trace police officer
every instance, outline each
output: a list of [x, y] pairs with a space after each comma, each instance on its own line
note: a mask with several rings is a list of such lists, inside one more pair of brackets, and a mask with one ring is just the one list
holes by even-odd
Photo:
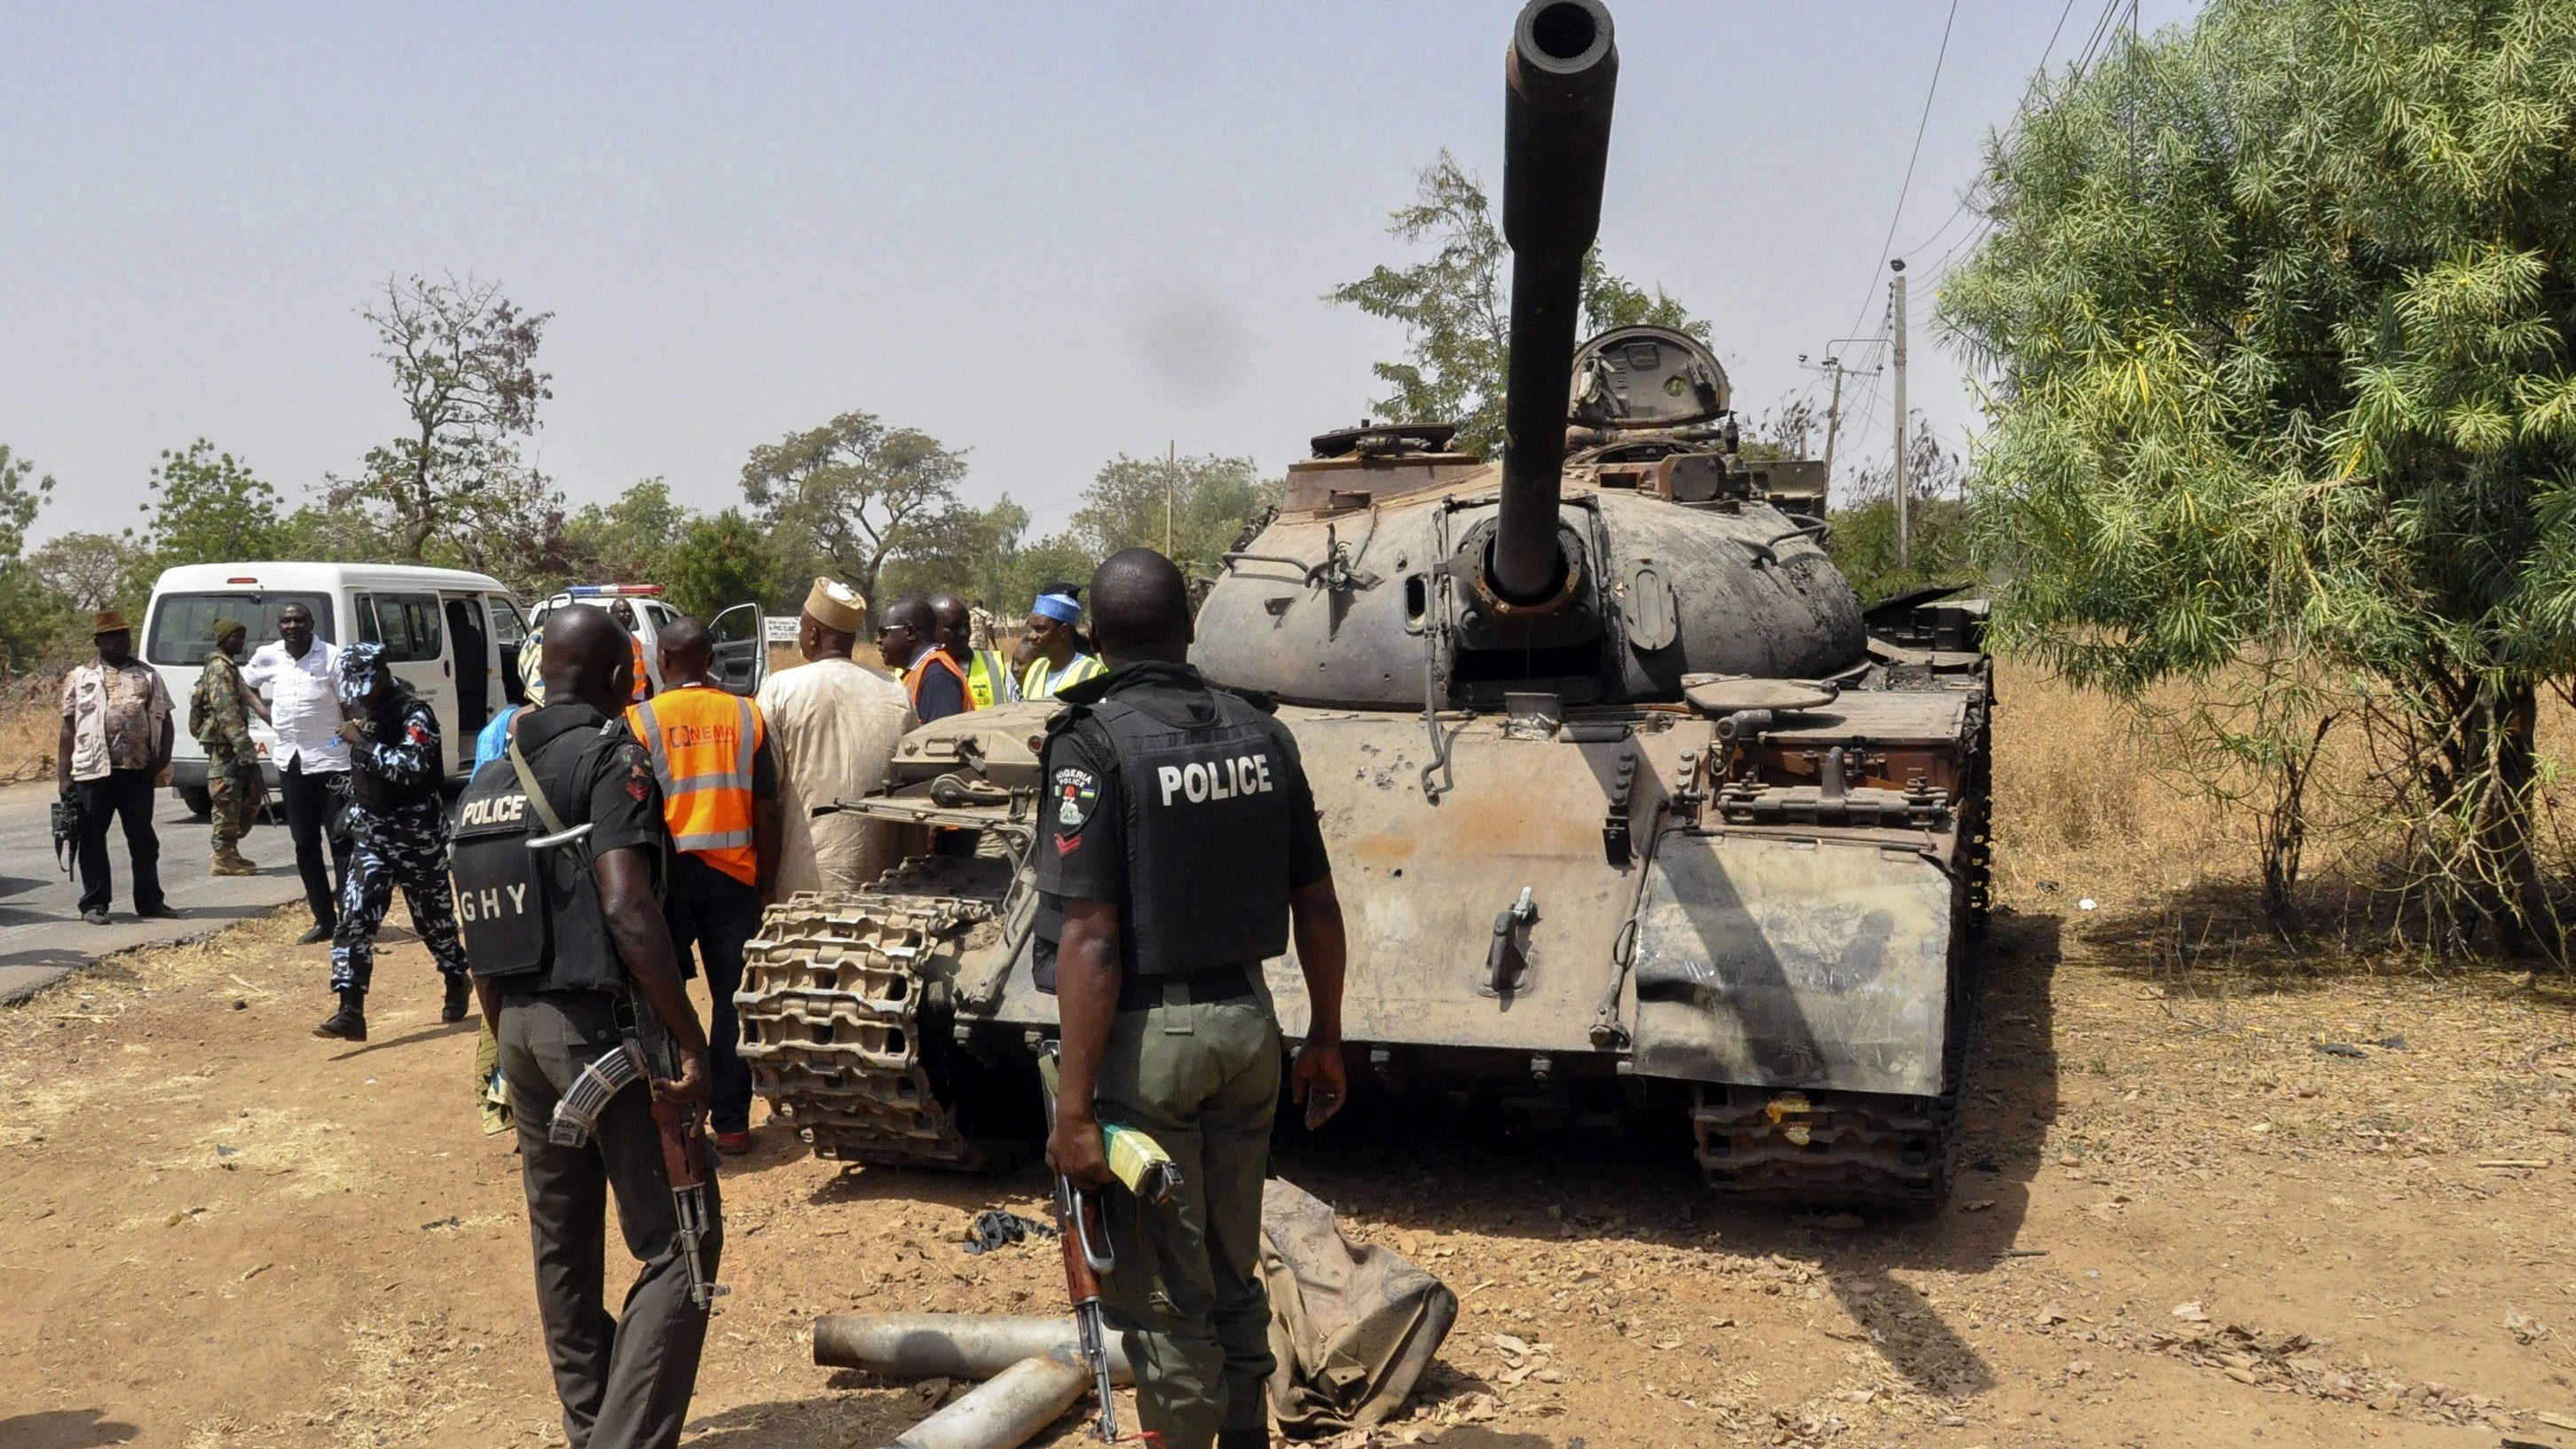
[[1261, 702], [1207, 685], [1184, 660], [1192, 636], [1185, 580], [1168, 558], [1133, 548], [1106, 559], [1091, 582], [1095, 633], [1110, 672], [1061, 691], [1044, 756], [1038, 971], [1059, 997], [1062, 1032], [1059, 1102], [1046, 1153], [1051, 1166], [1088, 1187], [1110, 1183], [1100, 1124], [1130, 1125], [1151, 1135], [1177, 1159], [1183, 1186], [1170, 1206], [1148, 1209], [1123, 1191], [1108, 1194], [1108, 1225], [1118, 1266], [1104, 1281], [1104, 1305], [1136, 1369], [1140, 1419], [1167, 1449], [1248, 1449], [1267, 1444], [1264, 1383], [1274, 1367], [1259, 1263], [1261, 1194], [1282, 1063], [1282, 1040], [1261, 982], [1262, 963], [1295, 942], [1312, 1016], [1290, 1076], [1310, 1129], [1338, 1111], [1346, 1088], [1340, 1036], [1345, 947], [1342, 920], [1309, 787], [1292, 737]]
[[332, 985], [341, 1005], [313, 1030], [316, 1036], [365, 1041], [364, 998], [371, 984], [375, 937], [397, 884], [402, 888], [416, 929], [442, 975], [445, 989], [441, 1020], [451, 1024], [465, 1019], [470, 985], [444, 858], [448, 823], [440, 791], [446, 760], [441, 730], [432, 704], [412, 690], [387, 665], [381, 643], [353, 643], [338, 650], [338, 698], [347, 717], [339, 728], [351, 757], [351, 797], [345, 819], [352, 843], [332, 946]]
[[[568, 1442], [577, 1449], [666, 1449], [679, 1441], [703, 1346], [708, 1310], [693, 1298], [654, 1099], [701, 1106], [708, 1098], [707, 1041], [687, 997], [658, 899], [667, 856], [661, 797], [648, 756], [616, 718], [633, 692], [630, 637], [599, 608], [573, 604], [548, 615], [541, 658], [548, 705], [521, 715], [513, 738], [553, 811], [572, 830], [588, 825], [582, 869], [569, 874], [550, 929], [533, 933], [542, 949], [515, 960], [477, 946], [475, 995], [497, 1042], [517, 1127], [541, 1314]], [[615, 1092], [600, 1109], [587, 1141], [569, 1147], [552, 1140], [548, 1124], [585, 1067], [620, 1048], [623, 1013], [649, 1012], [678, 1051], [678, 1076]], [[604, 1211], [611, 1192], [626, 1245], [643, 1267], [614, 1319], [603, 1296]], [[507, 762], [485, 767], [460, 810], [458, 874], [469, 883], [466, 842], [493, 771], [511, 772]], [[706, 1231], [696, 1247], [710, 1281], [721, 1250], [721, 1213], [708, 1172]], [[531, 853], [513, 836], [502, 854], [524, 860]], [[508, 814], [533, 813], [521, 793]], [[475, 932], [491, 923], [478, 899]], [[686, 1148], [705, 1158], [703, 1137]]]

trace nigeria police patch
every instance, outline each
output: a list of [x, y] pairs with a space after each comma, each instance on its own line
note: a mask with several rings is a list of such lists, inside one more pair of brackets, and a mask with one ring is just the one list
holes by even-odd
[[1097, 777], [1087, 770], [1065, 766], [1052, 772], [1052, 786], [1057, 803], [1056, 820], [1062, 831], [1078, 830], [1088, 819], [1097, 804], [1099, 784]]

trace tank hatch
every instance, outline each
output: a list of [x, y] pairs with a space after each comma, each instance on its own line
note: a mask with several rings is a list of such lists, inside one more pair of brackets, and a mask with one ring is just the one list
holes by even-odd
[[1576, 356], [1569, 419], [1579, 426], [1618, 429], [1666, 429], [1719, 419], [1731, 409], [1731, 388], [1722, 365], [1708, 347], [1684, 333], [1666, 328], [1640, 325], [1611, 330], [1588, 342]]

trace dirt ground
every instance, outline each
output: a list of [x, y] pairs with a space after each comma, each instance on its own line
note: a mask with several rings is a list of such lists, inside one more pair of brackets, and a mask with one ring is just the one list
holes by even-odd
[[[2576, 1444], [2576, 1263], [2570, 1263], [2576, 990], [2500, 970], [2434, 973], [2341, 957], [2255, 959], [2175, 936], [2176, 898], [2110, 872], [2135, 802], [2111, 802], [2092, 853], [2007, 861], [1955, 1200], [1925, 1222], [1800, 1215], [1717, 1205], [1670, 1143], [1353, 1139], [1284, 1154], [1278, 1170], [1336, 1206], [1347, 1228], [1441, 1273], [1465, 1308], [1411, 1412], [1371, 1441], [1504, 1449], [1725, 1444], [2147, 1445]], [[434, 973], [408, 937], [385, 951], [365, 1047], [305, 1035], [327, 1008], [324, 948], [297, 948], [283, 916], [195, 945], [105, 962], [0, 1018], [0, 1446], [505, 1446], [561, 1439], [538, 1341], [515, 1159], [474, 1122], [470, 1031], [437, 1025]], [[1041, 1216], [1041, 1180], [840, 1169], [775, 1133], [724, 1173], [729, 1297], [711, 1333], [688, 1442], [709, 1449], [880, 1445], [921, 1415], [935, 1391], [812, 1366], [809, 1324], [818, 1313], [888, 1310], [1057, 1311], [1062, 1279], [1046, 1245], [967, 1256], [965, 1224], [988, 1205]], [[1082, 1443], [1071, 1419], [1046, 1443]]]
[[[1289, 1155], [1280, 1169], [1338, 1207], [1350, 1232], [1395, 1245], [1457, 1288], [1466, 1308], [1411, 1416], [1382, 1437], [1469, 1446], [1773, 1443], [2140, 1444], [2576, 1442], [2567, 1322], [2576, 1334], [2568, 1108], [2576, 1054], [2566, 997], [2507, 978], [2340, 977], [2241, 995], [2193, 994], [2075, 949], [2054, 917], [2005, 919], [1972, 1084], [1967, 1169], [1952, 1207], [1931, 1222], [1811, 1218], [1714, 1206], [1673, 1152], [1559, 1143], [1356, 1144]], [[503, 1445], [558, 1437], [537, 1341], [514, 1159], [477, 1130], [469, 1103], [471, 1034], [438, 1025], [427, 957], [407, 940], [382, 960], [373, 1041], [355, 1049], [304, 1035], [325, 1009], [323, 948], [295, 948], [284, 917], [201, 944], [107, 963], [0, 1019], [0, 1143], [11, 1187], [0, 1203], [0, 1440], [18, 1449], [99, 1445]], [[725, 1174], [730, 1297], [711, 1337], [689, 1442], [732, 1449], [882, 1443], [923, 1410], [922, 1392], [814, 1368], [807, 1334], [817, 1313], [894, 1309], [1045, 1311], [1061, 1291], [1053, 1254], [1034, 1247], [969, 1258], [959, 1243], [971, 1213], [994, 1204], [1037, 1215], [1040, 1181], [839, 1169], [776, 1134]]]

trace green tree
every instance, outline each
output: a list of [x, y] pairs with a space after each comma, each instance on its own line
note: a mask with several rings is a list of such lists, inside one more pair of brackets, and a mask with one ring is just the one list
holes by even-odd
[[1244, 528], [1278, 502], [1280, 486], [1260, 478], [1253, 458], [1211, 455], [1140, 459], [1121, 454], [1101, 467], [1073, 518], [1071, 534], [1094, 560], [1128, 547], [1143, 546], [1166, 552], [1192, 577], [1212, 576]]
[[[1509, 342], [1509, 248], [1484, 186], [1444, 149], [1435, 163], [1418, 174], [1416, 202], [1392, 213], [1389, 235], [1406, 244], [1436, 243], [1432, 257], [1403, 269], [1380, 265], [1367, 277], [1335, 287], [1326, 298], [1405, 325], [1408, 359], [1374, 364], [1373, 373], [1391, 390], [1371, 406], [1393, 421], [1457, 421], [1459, 447], [1499, 460], [1504, 440], [1503, 409]], [[1581, 337], [1620, 326], [1649, 324], [1675, 328], [1707, 342], [1711, 330], [1659, 287], [1648, 292], [1607, 271], [1596, 248], [1585, 258]]]
[[753, 600], [762, 604], [767, 612], [801, 601], [801, 593], [787, 577], [767, 534], [738, 509], [727, 509], [713, 516], [691, 518], [661, 558], [657, 579], [665, 585], [672, 606], [702, 620], [711, 620], [726, 607]]
[[25, 554], [25, 564], [48, 590], [60, 596], [70, 611], [93, 612], [114, 608], [134, 613], [147, 597], [152, 578], [151, 555], [129, 538], [105, 533], [76, 531], [57, 535]]
[[698, 521], [689, 509], [673, 501], [666, 481], [657, 477], [638, 481], [611, 502], [586, 504], [565, 523], [566, 542], [581, 572], [593, 582], [663, 582], [671, 554]]
[[[1987, 157], [1991, 236], [1942, 290], [1941, 318], [1992, 376], [1992, 428], [1969, 489], [1984, 557], [2011, 570], [1995, 623], [2005, 645], [2127, 699], [2177, 676], [2221, 693], [2280, 671], [2329, 680], [2374, 736], [2385, 803], [2407, 823], [2428, 900], [2451, 922], [2491, 925], [2505, 946], [2563, 948], [2534, 857], [2537, 697], [2576, 673], [2576, 164], [2576, 9], [2559, 0], [2217, 0], [2192, 23], [2111, 53], [2085, 75], [2043, 78]], [[2273, 721], [2251, 769], [2318, 726], [2305, 715]]]
[[0, 669], [24, 671], [57, 656], [70, 611], [62, 596], [49, 588], [23, 558], [27, 533], [56, 483], [51, 476], [38, 474], [31, 463], [0, 443]]
[[179, 453], [164, 449], [147, 482], [148, 499], [140, 506], [148, 521], [139, 543], [146, 567], [153, 571], [186, 564], [270, 560], [280, 557], [285, 539], [276, 490], [229, 453], [218, 453], [211, 442], [201, 437]]
[[1087, 579], [1096, 559], [1072, 533], [1034, 540], [1028, 538], [1028, 511], [1006, 496], [986, 508], [958, 508], [923, 529], [916, 545], [889, 562], [881, 578], [888, 598], [947, 590], [982, 604], [1004, 619], [1016, 619], [1031, 604], [1041, 584], [1058, 579]]
[[755, 520], [772, 533], [784, 557], [834, 573], [874, 601], [878, 575], [889, 557], [919, 545], [960, 506], [955, 488], [966, 472], [966, 455], [915, 429], [886, 427], [876, 416], [853, 410], [821, 426], [753, 449], [740, 478]]
[[[1840, 498], [1829, 497], [1827, 551], [1866, 607], [1907, 591], [1934, 584], [1961, 585], [1976, 580], [1969, 508], [1960, 493], [1964, 470], [1958, 455], [1945, 447], [1929, 423], [1917, 414], [1908, 454], [1908, 516], [1906, 565], [1898, 565], [1892, 469], [1887, 461], [1875, 461], [1855, 470], [1852, 483]], [[1803, 420], [1792, 417], [1786, 421], [1793, 429]]]
[[563, 503], [557, 489], [521, 459], [520, 444], [537, 430], [537, 404], [550, 397], [550, 376], [537, 370], [534, 359], [551, 313], [524, 313], [494, 283], [450, 277], [437, 283], [417, 276], [387, 279], [377, 300], [360, 313], [375, 328], [409, 421], [405, 434], [367, 452], [355, 477], [329, 479], [325, 507], [359, 514], [396, 559], [456, 563], [505, 574], [521, 573], [562, 547]]

